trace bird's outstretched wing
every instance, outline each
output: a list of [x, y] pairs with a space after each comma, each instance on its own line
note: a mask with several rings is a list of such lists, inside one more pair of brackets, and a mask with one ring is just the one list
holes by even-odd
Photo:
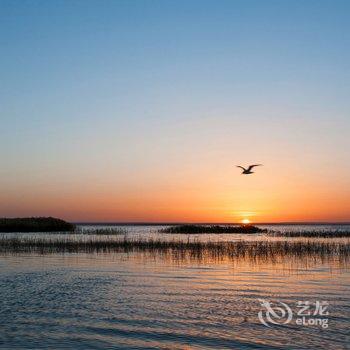
[[235, 166], [239, 168], [240, 168], [245, 171], [247, 170], [243, 167], [238, 165], [239, 166]]
[[262, 166], [262, 164], [252, 164], [254, 165], [250, 165], [247, 170], [250, 171], [255, 167], [258, 166]]

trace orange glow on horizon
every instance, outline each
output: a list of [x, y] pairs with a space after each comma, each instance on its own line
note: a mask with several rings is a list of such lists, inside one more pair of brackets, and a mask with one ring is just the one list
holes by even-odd
[[184, 166], [182, 170], [175, 168], [167, 169], [161, 164], [148, 172], [133, 172], [122, 174], [113, 171], [100, 173], [98, 167], [86, 173], [82, 171], [70, 176], [70, 181], [55, 183], [49, 179], [44, 187], [41, 179], [26, 179], [21, 183], [8, 181], [8, 185], [4, 189], [0, 203], [0, 211], [3, 217], [36, 216], [53, 216], [62, 218], [72, 222], [141, 222], [238, 223], [245, 219], [255, 223], [292, 222], [350, 222], [350, 189], [348, 177], [339, 178], [337, 183], [330, 181], [328, 176], [316, 178], [295, 166], [285, 163], [278, 169], [267, 165], [254, 175], [241, 176], [232, 165], [227, 166], [220, 161], [219, 165], [210, 163]]

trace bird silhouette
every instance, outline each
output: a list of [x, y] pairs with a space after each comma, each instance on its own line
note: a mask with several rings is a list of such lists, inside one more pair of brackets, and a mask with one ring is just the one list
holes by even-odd
[[241, 166], [237, 166], [237, 167], [242, 169], [242, 171], [243, 169], [242, 174], [246, 175], [255, 173], [252, 171], [251, 171], [254, 167], [258, 166], [262, 166], [262, 164], [252, 164], [254, 165], [250, 165], [246, 168], [245, 168]]

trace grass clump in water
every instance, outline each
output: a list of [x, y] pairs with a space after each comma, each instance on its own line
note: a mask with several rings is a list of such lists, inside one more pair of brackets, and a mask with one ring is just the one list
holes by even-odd
[[278, 237], [292, 237], [290, 238], [297, 237], [319, 238], [350, 238], [350, 231], [338, 230], [312, 230], [308, 231], [285, 231], [287, 232], [273, 231], [269, 232], [270, 237], [271, 236]]
[[169, 227], [160, 230], [158, 231], [162, 233], [179, 234], [195, 234], [214, 233], [218, 234], [223, 233], [250, 233], [248, 234], [255, 233], [262, 233], [267, 232], [267, 230], [261, 229], [255, 226], [251, 225], [241, 225], [237, 226], [227, 225], [192, 225], [186, 224], [188, 225], [177, 225]]
[[127, 230], [119, 228], [101, 228], [99, 229], [82, 229], [78, 232], [85, 235], [123, 235], [127, 234]]

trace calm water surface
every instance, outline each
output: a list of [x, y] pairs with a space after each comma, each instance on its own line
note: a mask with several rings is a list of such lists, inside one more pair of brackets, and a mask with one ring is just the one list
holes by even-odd
[[[297, 264], [265, 261], [258, 264], [248, 260], [232, 261], [201, 261], [175, 260], [165, 256], [149, 255], [143, 253], [123, 254], [106, 254], [0, 255], [0, 349], [317, 349], [348, 349], [350, 342], [349, 334], [350, 316], [350, 266], [340, 266], [335, 262], [315, 261]], [[295, 321], [298, 301], [314, 303], [318, 301], [329, 303], [328, 312], [328, 328], [323, 328], [319, 325], [297, 325]], [[283, 302], [291, 307], [294, 319], [286, 324], [266, 326], [259, 321], [258, 312], [267, 310], [260, 305], [260, 299], [272, 302]], [[132, 227], [130, 235], [156, 234], [153, 227]]]

